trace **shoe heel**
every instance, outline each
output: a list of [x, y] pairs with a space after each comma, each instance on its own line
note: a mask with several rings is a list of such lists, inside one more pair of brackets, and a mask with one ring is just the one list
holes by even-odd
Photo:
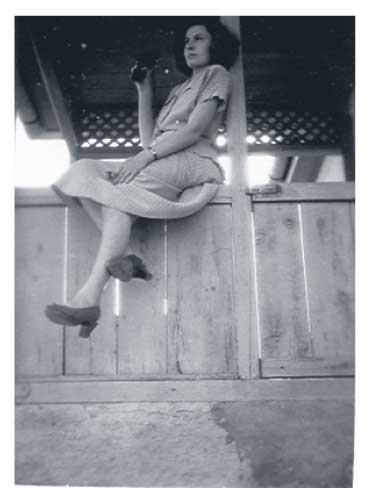
[[133, 267], [131, 263], [127, 261], [122, 261], [120, 262], [118, 261], [109, 263], [106, 268], [110, 275], [124, 282], [129, 282], [133, 277]]
[[82, 324], [78, 334], [79, 337], [84, 338], [86, 339], [90, 337], [91, 332], [94, 330], [98, 323], [95, 323], [91, 324]]
[[133, 277], [136, 278], [142, 279], [146, 281], [150, 281], [153, 277], [153, 276], [147, 269], [143, 264], [141, 266], [141, 264], [135, 267]]
[[149, 272], [147, 272], [144, 278], [146, 280], [144, 281], [149, 281], [153, 278], [153, 274], [152, 274]]

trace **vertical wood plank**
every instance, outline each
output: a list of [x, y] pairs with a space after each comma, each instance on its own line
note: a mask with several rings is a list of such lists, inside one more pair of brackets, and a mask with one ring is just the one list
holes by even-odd
[[[79, 327], [66, 327], [66, 374], [81, 374], [112, 375], [116, 373], [116, 320], [114, 314], [114, 281], [110, 279], [102, 296], [101, 307], [101, 316], [97, 326], [88, 339], [83, 339], [78, 336]], [[100, 232], [84, 211], [85, 210], [78, 208], [69, 209], [68, 226], [67, 263], [67, 299], [73, 296], [79, 289], [87, 278], [94, 263], [100, 240]]]
[[65, 209], [60, 207], [49, 207], [26, 207], [16, 208], [15, 233], [15, 368], [17, 376], [32, 375], [40, 375], [45, 376], [62, 374], [63, 340], [63, 328], [52, 323], [45, 317], [44, 312], [46, 304], [61, 301], [63, 297], [64, 249], [64, 235]]
[[314, 354], [316, 358], [334, 362], [338, 360], [353, 364], [354, 352], [354, 238], [350, 203], [344, 202], [315, 203], [302, 203], [302, 209], [308, 289]]
[[[259, 376], [258, 351], [254, 281], [254, 271], [252, 241], [252, 204], [251, 197], [245, 195], [244, 190], [248, 180], [247, 151], [247, 144], [246, 140], [247, 132], [246, 105], [242, 44], [240, 44], [239, 56], [230, 71], [232, 82], [232, 95], [227, 110], [227, 124], [228, 150], [232, 163], [232, 219], [234, 248], [233, 252], [234, 262], [234, 268], [237, 272], [234, 276], [235, 302], [235, 315], [237, 326], [239, 349], [239, 371], [241, 376], [247, 378]], [[222, 16], [221, 21], [232, 31], [240, 37], [240, 16]]]
[[131, 250], [126, 254], [135, 254], [142, 259], [153, 276], [152, 280], [132, 279], [129, 283], [120, 282], [120, 305], [118, 339], [118, 374], [165, 374], [167, 369], [167, 337], [166, 316], [163, 309], [166, 296], [165, 220], [142, 219], [136, 221], [132, 229], [130, 245]]
[[356, 224], [355, 215], [355, 202], [350, 202], [349, 204], [351, 220], [351, 226], [353, 234], [353, 239], [355, 239], [355, 222]]
[[169, 372], [187, 374], [194, 373], [238, 373], [237, 361], [238, 351], [234, 313], [233, 290], [232, 235], [232, 216], [230, 206], [223, 205], [217, 206], [208, 206], [194, 216], [168, 223], [168, 285], [169, 317], [168, 348]]
[[257, 203], [255, 207], [255, 241], [257, 278], [262, 360], [295, 358], [302, 359], [312, 357], [312, 350], [309, 333], [303, 270], [303, 266], [299, 219], [297, 204], [293, 203], [269, 204]]

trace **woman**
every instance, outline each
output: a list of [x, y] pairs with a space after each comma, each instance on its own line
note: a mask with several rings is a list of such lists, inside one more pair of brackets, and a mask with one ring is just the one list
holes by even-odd
[[96, 325], [100, 315], [100, 296], [110, 275], [124, 281], [137, 277], [149, 280], [151, 276], [140, 259], [134, 255], [124, 256], [124, 252], [127, 248], [132, 224], [137, 217], [156, 218], [180, 218], [194, 213], [212, 199], [223, 180], [222, 170], [216, 161], [216, 151], [210, 146], [221, 122], [230, 93], [230, 77], [228, 71], [237, 57], [239, 42], [232, 33], [214, 18], [198, 18], [187, 23], [177, 35], [176, 50], [176, 62], [178, 69], [189, 77], [184, 83], [173, 88], [155, 122], [152, 115], [152, 87], [150, 70], [142, 83], [136, 83], [139, 99], [139, 130], [143, 150], [116, 168], [106, 162], [87, 159], [76, 161], [52, 188], [68, 203], [78, 201], [101, 230], [101, 241], [95, 263], [87, 281], [67, 305], [54, 304], [47, 306], [45, 313], [52, 322], [65, 325], [81, 325], [80, 336], [88, 337]]

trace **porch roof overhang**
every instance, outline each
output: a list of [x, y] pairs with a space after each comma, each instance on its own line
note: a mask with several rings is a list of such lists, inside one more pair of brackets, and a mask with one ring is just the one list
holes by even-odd
[[[74, 16], [42, 17], [16, 17], [16, 109], [31, 138], [65, 138], [73, 156], [83, 156], [82, 122], [93, 115], [99, 120], [99, 113], [110, 114], [121, 112], [123, 126], [130, 136], [138, 135], [136, 115], [137, 103], [136, 91], [128, 73], [139, 53], [149, 50], [160, 54], [161, 59], [156, 77], [154, 110], [159, 109], [172, 86], [184, 80], [185, 76], [176, 70], [172, 52], [174, 31], [184, 17], [135, 16], [95, 17]], [[280, 17], [276, 16], [266, 17], [240, 17], [245, 87], [248, 113], [255, 116], [262, 110], [272, 113], [276, 110], [325, 113], [331, 116], [333, 122], [339, 119], [344, 130], [354, 83], [354, 17]], [[119, 144], [116, 149], [102, 147], [98, 154], [108, 152], [122, 156], [123, 145]], [[133, 153], [139, 150], [138, 144], [131, 142], [127, 152]], [[274, 149], [264, 145], [249, 145], [252, 150]], [[252, 126], [252, 117], [247, 120]], [[286, 145], [276, 145], [283, 149]], [[336, 142], [340, 141], [336, 133]]]

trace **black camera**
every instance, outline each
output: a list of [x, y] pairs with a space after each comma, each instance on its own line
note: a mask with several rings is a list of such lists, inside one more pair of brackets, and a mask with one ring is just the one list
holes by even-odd
[[137, 57], [135, 65], [131, 68], [130, 75], [131, 80], [135, 82], [140, 83], [145, 79], [147, 71], [157, 66], [160, 60], [161, 60], [160, 56], [156, 53], [150, 52], [146, 52]]

